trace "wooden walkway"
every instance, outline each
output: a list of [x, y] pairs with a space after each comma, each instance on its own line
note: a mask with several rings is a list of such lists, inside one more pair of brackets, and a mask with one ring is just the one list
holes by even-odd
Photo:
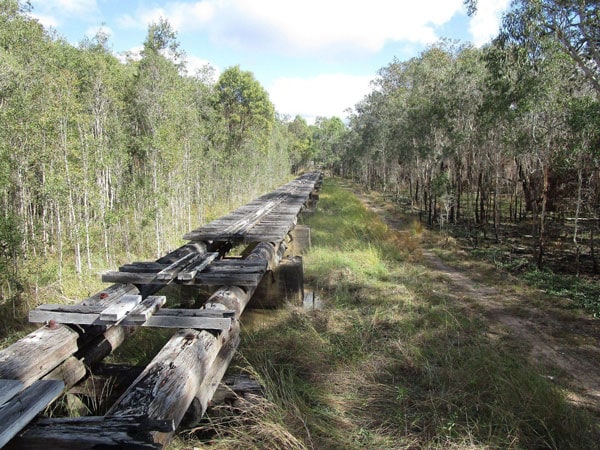
[[[156, 261], [131, 263], [103, 275], [103, 281], [116, 283], [76, 305], [43, 305], [30, 312], [30, 321], [47, 324], [0, 352], [0, 420], [0, 446], [23, 449], [152, 448], [164, 448], [185, 414], [197, 420], [203, 415], [239, 343], [240, 316], [266, 273], [275, 270], [284, 257], [290, 233], [295, 229], [300, 212], [315, 205], [323, 176], [315, 171], [302, 176], [236, 210], [229, 214], [185, 235], [190, 242]], [[32, 419], [63, 393], [77, 391], [77, 385], [90, 377], [93, 368], [140, 327], [163, 327], [179, 329], [152, 361], [135, 379], [104, 416], [70, 418]], [[165, 307], [166, 297], [158, 292], [167, 285], [201, 286], [214, 292], [199, 309]], [[231, 248], [245, 246], [240, 257], [228, 257]]]

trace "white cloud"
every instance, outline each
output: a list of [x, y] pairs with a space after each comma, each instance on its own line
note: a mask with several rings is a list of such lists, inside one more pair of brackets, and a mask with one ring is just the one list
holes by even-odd
[[123, 16], [119, 22], [121, 26], [145, 29], [150, 22], [155, 22], [161, 17], [167, 19], [175, 29], [181, 32], [201, 30], [207, 31], [212, 39], [245, 48], [277, 49], [284, 52], [349, 51], [377, 52], [387, 43], [401, 40], [419, 43], [432, 43], [438, 39], [434, 27], [445, 24], [456, 14], [464, 11], [463, 0], [425, 0], [417, 1], [362, 0], [358, 1], [338, 0], [252, 0], [205, 0], [191, 3], [173, 2], [159, 8], [141, 7], [134, 16], [130, 15]]
[[58, 22], [56, 18], [52, 16], [33, 14], [33, 12], [30, 16], [30, 17], [38, 21], [43, 27], [47, 29], [53, 27], [51, 28], [55, 28], [58, 26]]
[[93, 14], [98, 11], [96, 0], [44, 0], [43, 3], [46, 7], [50, 7], [60, 11], [70, 16], [75, 16], [79, 17], [86, 16]]
[[481, 46], [487, 43], [498, 34], [500, 27], [502, 15], [507, 9], [511, 0], [479, 0], [477, 6], [477, 13], [470, 19], [469, 29], [474, 45]]
[[[57, 17], [63, 19], [75, 19], [89, 21], [95, 20], [98, 16], [99, 10], [96, 0], [32, 0], [33, 12], [32, 16], [38, 19], [44, 25], [57, 26], [62, 22]], [[42, 17], [45, 21], [40, 20]]]
[[214, 14], [214, 4], [222, 2], [219, 0], [207, 0], [191, 3], [172, 2], [167, 4], [165, 8], [159, 7], [153, 8], [139, 7], [135, 15], [124, 15], [119, 20], [119, 25], [125, 28], [146, 29], [148, 24], [158, 22], [160, 18], [167, 19], [174, 29], [178, 31], [190, 31], [201, 27], [212, 19]]
[[346, 109], [352, 108], [370, 92], [370, 85], [371, 77], [347, 75], [345, 74], [323, 74], [308, 78], [300, 78], [296, 77], [280, 78], [274, 81], [269, 89], [270, 98], [278, 112], [293, 117], [300, 115], [312, 123], [317, 116], [346, 118]]

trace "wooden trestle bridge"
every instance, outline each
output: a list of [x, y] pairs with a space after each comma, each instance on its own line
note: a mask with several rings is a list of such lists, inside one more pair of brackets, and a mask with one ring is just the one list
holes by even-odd
[[[164, 448], [186, 414], [196, 420], [203, 415], [228, 366], [239, 343], [240, 316], [253, 295], [263, 297], [276, 277], [264, 275], [279, 270], [289, 262], [286, 248], [293, 246], [307, 230], [295, 225], [300, 213], [315, 206], [323, 175], [312, 171], [219, 219], [186, 234], [187, 244], [153, 262], [135, 262], [103, 275], [103, 281], [116, 283], [75, 305], [43, 305], [30, 312], [30, 321], [46, 324], [0, 352], [0, 447], [35, 449]], [[136, 331], [139, 326], [177, 328], [177, 332], [108, 410], [105, 415], [70, 418], [41, 418], [37, 415], [63, 394], [76, 391], [104, 358]], [[167, 285], [184, 285], [181, 289], [190, 294], [203, 289], [209, 293], [201, 307], [176, 309], [165, 306], [166, 297], [158, 292]], [[228, 256], [233, 248], [244, 248], [240, 256]]]

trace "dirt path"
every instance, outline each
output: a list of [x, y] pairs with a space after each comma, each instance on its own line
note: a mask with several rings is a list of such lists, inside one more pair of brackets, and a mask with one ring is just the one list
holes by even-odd
[[[568, 399], [575, 404], [600, 414], [600, 321], [573, 314], [551, 306], [543, 309], [533, 306], [531, 300], [524, 295], [505, 292], [494, 286], [482, 284], [467, 273], [447, 264], [428, 249], [422, 249], [424, 263], [432, 269], [439, 278], [446, 281], [447, 294], [456, 301], [458, 305], [485, 318], [489, 326], [488, 334], [491, 339], [505, 338], [520, 351], [526, 352], [530, 360], [545, 372], [547, 377], [567, 392]], [[400, 231], [408, 230], [407, 224], [364, 195], [358, 194], [362, 202], [385, 220], [390, 228]]]

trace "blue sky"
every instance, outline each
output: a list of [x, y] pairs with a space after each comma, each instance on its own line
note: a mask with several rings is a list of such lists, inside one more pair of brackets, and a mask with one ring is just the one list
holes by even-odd
[[116, 54], [139, 49], [146, 36], [148, 24], [165, 18], [178, 33], [178, 41], [186, 54], [190, 73], [208, 63], [218, 72], [235, 65], [252, 72], [268, 93], [278, 112], [293, 117], [298, 113], [311, 121], [317, 116], [346, 116], [345, 109], [351, 108], [369, 92], [369, 83], [376, 75], [377, 70], [396, 59], [403, 60], [416, 56], [427, 47], [441, 38], [459, 39], [481, 47], [497, 34], [501, 16], [508, 6], [509, 0], [479, 0], [478, 13], [472, 18], [467, 17], [462, 0], [192, 0], [167, 1], [115, 0], [32, 0], [33, 16], [75, 45], [86, 36], [93, 36], [101, 25], [110, 36], [109, 46]]

